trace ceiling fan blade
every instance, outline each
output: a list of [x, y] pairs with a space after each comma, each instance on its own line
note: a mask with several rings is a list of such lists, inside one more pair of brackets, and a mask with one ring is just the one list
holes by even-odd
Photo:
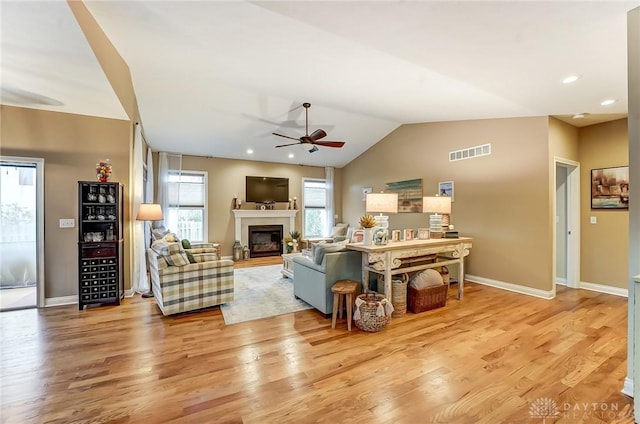
[[271, 133], [274, 135], [279, 136], [281, 137], [290, 139], [300, 141], [300, 139], [284, 135], [280, 134], [273, 132], [275, 133]]
[[283, 147], [291, 146], [300, 144], [299, 142], [297, 143], [293, 143], [281, 145], [277, 145], [275, 146], [276, 148]]
[[344, 146], [345, 142], [343, 141], [315, 141], [317, 142], [313, 142], [313, 144], [327, 147], [331, 147], [340, 148]]
[[327, 134], [326, 133], [323, 129], [316, 129], [309, 137], [309, 139], [314, 142], [322, 138], [326, 137]]

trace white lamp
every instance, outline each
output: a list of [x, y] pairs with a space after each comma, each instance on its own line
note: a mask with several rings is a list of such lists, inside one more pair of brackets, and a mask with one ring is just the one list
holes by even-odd
[[[159, 204], [144, 204], [140, 204], [136, 218], [136, 220], [141, 221], [156, 221], [163, 220], [163, 215], [161, 207]], [[147, 292], [142, 294], [142, 297], [147, 298], [154, 296], [150, 284], [150, 290]]]
[[366, 207], [365, 205], [366, 212], [370, 212], [375, 213], [379, 211], [380, 215], [374, 216], [379, 226], [386, 229], [389, 226], [388, 221], [388, 216], [381, 214], [384, 213], [398, 213], [398, 197], [397, 193], [368, 193], [366, 196]]
[[450, 219], [451, 207], [451, 198], [447, 196], [428, 196], [423, 198], [423, 213], [433, 213], [430, 217], [430, 233], [443, 233], [443, 225], [448, 229]]

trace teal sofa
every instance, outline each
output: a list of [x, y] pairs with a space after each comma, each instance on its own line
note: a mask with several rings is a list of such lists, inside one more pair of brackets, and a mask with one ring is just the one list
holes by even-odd
[[303, 300], [326, 315], [331, 315], [333, 306], [333, 295], [331, 288], [337, 280], [348, 279], [360, 282], [362, 277], [361, 252], [349, 250], [344, 250], [336, 252], [326, 253], [319, 264], [314, 262], [313, 258], [302, 255], [293, 258], [294, 274], [293, 279], [294, 295], [298, 298]]

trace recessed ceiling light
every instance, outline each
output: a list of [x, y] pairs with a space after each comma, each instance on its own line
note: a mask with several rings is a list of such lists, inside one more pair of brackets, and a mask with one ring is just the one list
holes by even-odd
[[577, 113], [572, 116], [573, 119], [580, 119], [584, 118], [589, 114], [587, 113]]
[[289, 153], [288, 156], [288, 158], [294, 158], [294, 154], [293, 153]]
[[252, 154], [254, 153], [253, 149], [247, 149], [247, 154]]
[[579, 75], [570, 75], [566, 77], [561, 81], [565, 84], [569, 84], [575, 82], [582, 77]]
[[599, 103], [603, 106], [608, 106], [613, 104], [618, 100], [614, 99], [607, 99]]

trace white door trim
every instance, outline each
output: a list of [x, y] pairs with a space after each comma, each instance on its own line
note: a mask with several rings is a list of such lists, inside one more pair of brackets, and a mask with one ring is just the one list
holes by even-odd
[[[560, 166], [567, 169], [567, 227], [566, 242], [567, 250], [566, 254], [567, 264], [566, 286], [572, 288], [580, 288], [580, 163], [575, 161], [558, 157], [554, 157], [554, 187], [557, 180], [556, 166]], [[553, 274], [555, 282], [556, 268], [556, 243], [557, 231], [555, 219], [557, 215], [557, 205], [555, 194], [553, 197], [553, 215], [554, 219], [553, 232]]]

